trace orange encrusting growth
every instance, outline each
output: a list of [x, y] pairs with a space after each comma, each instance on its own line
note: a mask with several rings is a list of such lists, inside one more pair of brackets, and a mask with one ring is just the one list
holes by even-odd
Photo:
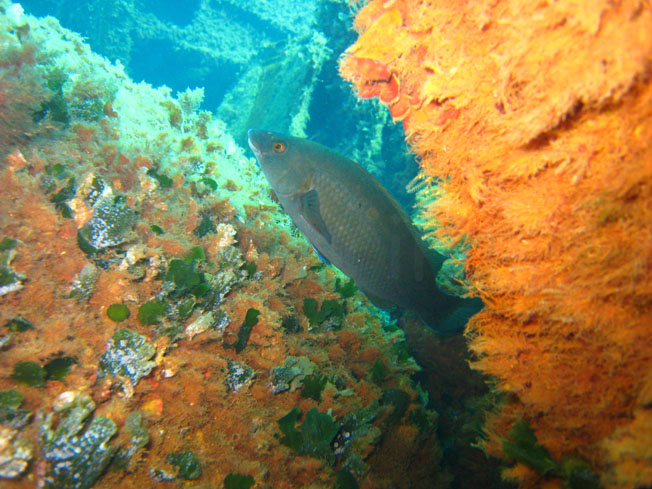
[[[652, 453], [649, 449], [650, 400], [652, 389], [652, 272], [652, 84], [649, 77], [652, 58], [652, 7], [636, 1], [532, 2], [517, 0], [474, 2], [407, 0], [371, 1], [359, 13], [355, 23], [361, 34], [341, 62], [342, 75], [356, 84], [361, 97], [377, 96], [388, 105], [394, 119], [403, 121], [408, 140], [419, 157], [424, 178], [442, 181], [421, 194], [432, 234], [451, 244], [467, 238], [472, 246], [467, 262], [467, 277], [485, 302], [485, 310], [473, 318], [466, 332], [477, 360], [473, 366], [498, 378], [498, 388], [513, 395], [488, 421], [486, 451], [500, 455], [501, 441], [517, 418], [527, 418], [540, 441], [558, 460], [564, 455], [579, 455], [589, 460], [607, 487], [633, 487], [652, 484]], [[511, 472], [526, 485], [534, 483], [535, 474], [525, 470]]]

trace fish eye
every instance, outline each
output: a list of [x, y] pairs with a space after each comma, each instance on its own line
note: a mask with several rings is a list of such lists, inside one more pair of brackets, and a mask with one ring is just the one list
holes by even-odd
[[274, 152], [278, 153], [282, 153], [285, 151], [286, 147], [286, 146], [283, 142], [279, 141], [275, 141], [277, 142], [274, 142], [272, 147], [273, 147]]

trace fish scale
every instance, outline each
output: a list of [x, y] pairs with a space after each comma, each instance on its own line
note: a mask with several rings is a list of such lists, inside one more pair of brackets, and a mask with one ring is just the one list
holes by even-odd
[[[330, 262], [355, 281], [356, 285], [374, 304], [384, 307], [395, 305], [414, 310], [433, 328], [443, 332], [460, 328], [472, 312], [479, 310], [478, 303], [446, 294], [437, 289], [435, 277], [445, 258], [435, 252], [427, 253], [420, 237], [410, 220], [400, 206], [374, 177], [353, 161], [326, 147], [307, 140], [264, 131], [249, 130], [249, 143], [284, 209], [321, 257]], [[459, 307], [467, 311], [459, 318], [454, 314]]]

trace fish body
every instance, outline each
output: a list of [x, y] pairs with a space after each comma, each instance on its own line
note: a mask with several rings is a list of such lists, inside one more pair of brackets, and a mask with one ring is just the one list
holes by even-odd
[[443, 256], [425, 248], [423, 241], [409, 218], [400, 206], [374, 177], [352, 160], [324, 146], [307, 140], [265, 131], [249, 130], [249, 144], [256, 156], [263, 171], [283, 207], [321, 257], [334, 265], [355, 281], [356, 285], [376, 306], [383, 307], [396, 305], [413, 310], [435, 329], [444, 332], [464, 326], [454, 321], [455, 311], [468, 301], [441, 292], [436, 286], [435, 277], [444, 260]]

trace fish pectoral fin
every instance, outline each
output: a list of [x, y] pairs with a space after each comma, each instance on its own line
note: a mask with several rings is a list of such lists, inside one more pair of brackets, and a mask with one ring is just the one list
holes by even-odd
[[387, 300], [376, 296], [365, 291], [361, 290], [373, 305], [381, 309], [390, 309], [396, 305]]
[[300, 200], [301, 208], [301, 212], [306, 221], [319, 233], [320, 233], [329, 244], [331, 243], [331, 236], [321, 215], [319, 204], [319, 197], [318, 192], [314, 189], [312, 189], [301, 195]]

